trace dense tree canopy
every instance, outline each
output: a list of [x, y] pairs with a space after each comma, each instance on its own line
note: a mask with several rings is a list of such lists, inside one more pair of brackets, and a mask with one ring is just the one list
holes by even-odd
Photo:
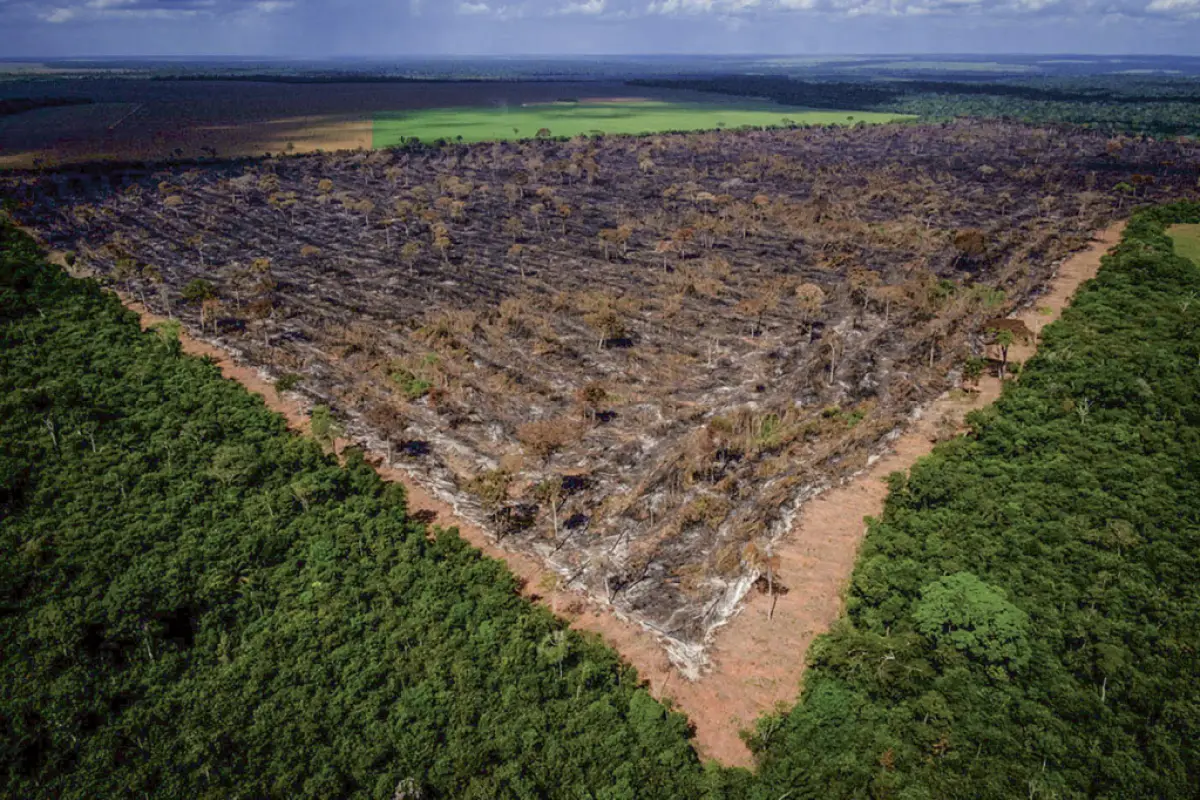
[[883, 80], [835, 78], [824, 80], [794, 80], [782, 76], [732, 75], [701, 79], [657, 79], [632, 82], [639, 85], [765, 97], [781, 103], [805, 107], [881, 111], [915, 114], [926, 120], [965, 117], [1017, 120], [1038, 125], [1069, 124], [1112, 132], [1131, 132], [1161, 135], [1200, 135], [1200, 95], [1193, 80], [1161, 78], [1134, 80], [1126, 76], [1093, 75], [1084, 77], [989, 80]]

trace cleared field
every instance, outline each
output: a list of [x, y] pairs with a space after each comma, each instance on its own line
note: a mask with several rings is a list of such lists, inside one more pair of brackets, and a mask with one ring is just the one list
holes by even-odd
[[412, 137], [424, 141], [446, 139], [470, 142], [532, 138], [540, 131], [547, 130], [555, 137], [597, 133], [628, 134], [801, 124], [817, 125], [891, 122], [904, 117], [891, 114], [856, 111], [817, 111], [762, 103], [748, 104], [649, 101], [637, 98], [617, 98], [495, 107], [464, 107], [381, 114], [374, 119], [373, 144], [375, 148], [395, 146]]
[[1187, 258], [1200, 266], [1200, 224], [1182, 224], [1173, 226], [1168, 231], [1174, 243], [1176, 253]]
[[[1033, 296], [1063, 257], [1085, 245], [1128, 201], [1112, 188], [1133, 174], [1152, 176], [1146, 197], [1174, 196], [1195, 186], [1196, 155], [1180, 143], [1143, 141], [1114, 150], [1106, 135], [962, 121], [949, 126], [875, 125], [497, 143], [418, 152], [377, 150], [159, 169], [79, 170], [6, 182], [19, 219], [42, 230], [53, 248], [76, 253], [76, 268], [102, 276], [164, 317], [168, 314], [340, 418], [349, 437], [414, 477], [503, 546], [542, 560], [558, 584], [581, 591], [661, 635], [674, 663], [693, 676], [704, 668], [709, 635], [755, 591], [774, 601], [780, 592], [772, 552], [811, 496], [865, 468], [918, 406], [956, 385], [964, 363], [981, 372], [991, 337], [985, 325]], [[832, 583], [823, 574], [789, 581], [798, 598]]]

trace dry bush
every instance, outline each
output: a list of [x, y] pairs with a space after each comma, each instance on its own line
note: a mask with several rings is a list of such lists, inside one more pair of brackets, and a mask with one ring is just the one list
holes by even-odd
[[592, 381], [575, 391], [574, 399], [580, 410], [582, 416], [591, 421], [595, 421], [601, 407], [609, 398], [609, 394], [603, 383], [596, 381]]
[[447, 309], [434, 312], [422, 327], [418, 329], [415, 335], [417, 339], [434, 348], [456, 350], [461, 348], [464, 342], [472, 341], [479, 330], [480, 316], [477, 312], [466, 309]]
[[501, 301], [498, 310], [498, 322], [509, 334], [523, 337], [528, 336], [532, 333], [531, 308], [529, 301], [521, 297], [510, 297]]
[[500, 512], [508, 502], [510, 487], [512, 483], [512, 475], [502, 469], [496, 469], [481, 473], [468, 482], [466, 486], [467, 491], [474, 495], [484, 510], [493, 516]]
[[624, 338], [627, 334], [627, 329], [623, 320], [619, 313], [613, 307], [603, 307], [583, 315], [583, 320], [595, 331], [598, 343], [601, 347], [607, 342]]
[[708, 570], [704, 564], [685, 564], [676, 568], [673, 573], [677, 579], [680, 592], [690, 598], [698, 598], [703, 594], [708, 582]]
[[383, 434], [390, 441], [402, 438], [408, 426], [408, 421], [403, 412], [387, 401], [373, 403], [367, 406], [364, 415], [364, 419]]
[[500, 470], [511, 475], [519, 475], [526, 466], [526, 459], [521, 453], [511, 452], [501, 456], [499, 460], [499, 466]]
[[684, 529], [697, 525], [703, 525], [709, 528], [716, 529], [726, 519], [732, 508], [728, 498], [713, 494], [700, 494], [690, 500], [678, 510], [677, 519], [680, 528]]
[[523, 444], [530, 455], [545, 459], [579, 439], [581, 432], [577, 421], [565, 416], [525, 423], [517, 428], [517, 438]]
[[814, 283], [803, 283], [797, 287], [794, 293], [797, 305], [803, 321], [807, 322], [817, 317], [820, 313], [821, 309], [827, 298], [826, 292], [818, 285]]
[[712, 559], [713, 571], [725, 578], [733, 578], [740, 574], [742, 567], [741, 547], [735, 542], [730, 542], [718, 549]]

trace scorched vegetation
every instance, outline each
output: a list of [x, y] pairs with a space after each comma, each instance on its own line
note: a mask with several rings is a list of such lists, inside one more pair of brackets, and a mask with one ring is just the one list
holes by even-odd
[[242, 165], [29, 179], [14, 191], [25, 199], [18, 213], [44, 231], [76, 264], [271, 372], [341, 419], [352, 437], [413, 470], [512, 547], [537, 553], [563, 577], [669, 637], [677, 662], [695, 668], [708, 630], [728, 617], [748, 590], [781, 591], [770, 572], [772, 546], [804, 499], [862, 467], [919, 404], [955, 384], [961, 368], [1004, 332], [986, 325], [1031, 296], [1062, 259], [1130, 205], [1196, 185], [1197, 156], [1191, 145], [962, 121], [942, 126], [900, 125], [538, 141], [282, 158]]

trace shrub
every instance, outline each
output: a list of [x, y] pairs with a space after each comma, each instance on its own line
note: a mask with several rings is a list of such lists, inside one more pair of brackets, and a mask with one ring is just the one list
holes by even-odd
[[182, 298], [185, 302], [198, 304], [216, 297], [216, 288], [209, 282], [202, 279], [194, 279], [184, 286], [181, 293]]
[[577, 424], [568, 418], [560, 417], [551, 419], [535, 421], [519, 426], [517, 436], [530, 454], [545, 459], [562, 449], [578, 438], [580, 432]]
[[281, 394], [292, 390], [296, 388], [302, 380], [302, 376], [294, 373], [284, 373], [275, 381], [274, 386], [277, 394]]

